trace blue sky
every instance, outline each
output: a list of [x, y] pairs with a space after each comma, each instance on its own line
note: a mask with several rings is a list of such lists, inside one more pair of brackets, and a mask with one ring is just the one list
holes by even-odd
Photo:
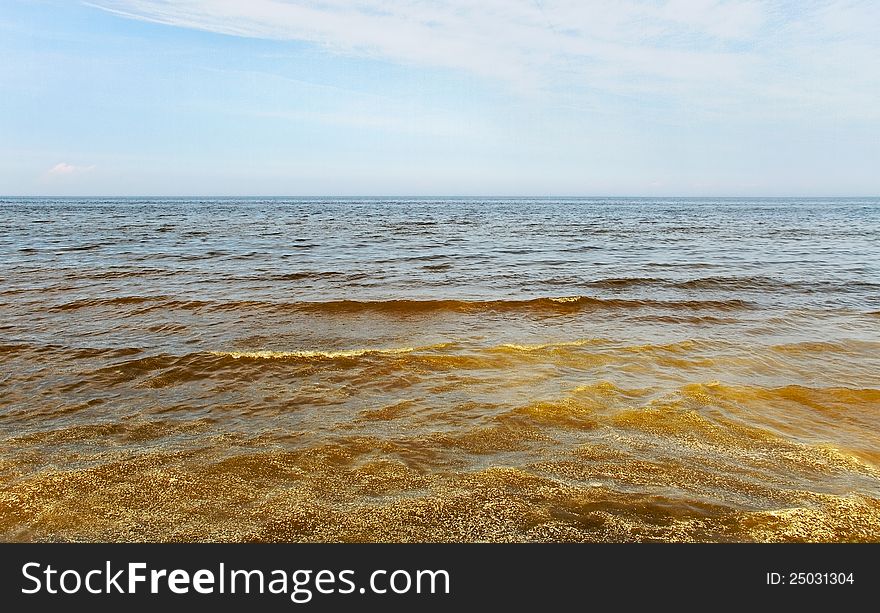
[[880, 189], [880, 4], [876, 2], [774, 2], [694, 0], [647, 1], [513, 0], [306, 1], [262, 0], [0, 0], [0, 195], [878, 195]]

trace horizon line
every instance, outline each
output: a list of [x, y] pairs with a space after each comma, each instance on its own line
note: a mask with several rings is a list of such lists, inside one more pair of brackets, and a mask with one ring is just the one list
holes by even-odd
[[515, 199], [610, 199], [614, 198], [631, 199], [768, 199], [865, 199], [880, 198], [880, 194], [864, 195], [860, 194], [808, 195], [710, 195], [616, 195], [612, 194], [598, 195], [532, 195], [528, 194], [514, 195], [363, 195], [335, 195], [331, 194], [317, 195], [244, 195], [229, 194], [225, 195], [192, 194], [188, 195], [151, 195], [147, 194], [127, 195], [54, 195], [50, 194], [36, 195], [0, 195], [0, 199], [167, 199], [341, 199], [359, 200], [400, 199], [481, 199], [492, 200]]

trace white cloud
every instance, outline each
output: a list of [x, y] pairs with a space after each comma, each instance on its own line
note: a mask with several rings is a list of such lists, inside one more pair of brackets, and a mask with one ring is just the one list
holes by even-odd
[[673, 100], [695, 110], [737, 112], [778, 108], [781, 113], [832, 109], [839, 115], [876, 117], [880, 83], [875, 60], [880, 50], [876, 32], [880, 23], [880, 2], [806, 0], [792, 3], [745, 0], [480, 0], [403, 0], [395, 2], [376, 0], [92, 0], [86, 4], [131, 18], [237, 36], [306, 41], [340, 54], [376, 58], [404, 64], [462, 70], [506, 83], [521, 91], [608, 94]]
[[86, 166], [80, 166], [69, 164], [65, 162], [60, 162], [48, 170], [48, 175], [59, 176], [63, 176], [86, 172], [93, 170], [95, 167], [94, 165]]

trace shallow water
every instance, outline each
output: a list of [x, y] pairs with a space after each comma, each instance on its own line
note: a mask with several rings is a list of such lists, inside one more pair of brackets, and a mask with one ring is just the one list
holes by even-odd
[[550, 540], [880, 540], [880, 199], [624, 200], [48, 200], [0, 199], [0, 540], [240, 540], [395, 541]]

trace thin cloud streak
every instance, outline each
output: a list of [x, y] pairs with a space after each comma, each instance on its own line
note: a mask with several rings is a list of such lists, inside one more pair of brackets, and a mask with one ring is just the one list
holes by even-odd
[[759, 113], [776, 108], [795, 114], [833, 109], [837, 115], [866, 119], [876, 117], [880, 80], [870, 62], [880, 51], [871, 23], [880, 25], [880, 4], [868, 2], [829, 2], [767, 3], [751, 1], [685, 0], [654, 1], [492, 0], [476, 3], [464, 0], [357, 1], [207, 0], [93, 0], [85, 4], [128, 18], [243, 37], [305, 41], [337, 54], [378, 59], [406, 65], [464, 71], [502, 83], [521, 93], [547, 95], [583, 90], [585, 96], [608, 95], [657, 98], [704, 112]]

